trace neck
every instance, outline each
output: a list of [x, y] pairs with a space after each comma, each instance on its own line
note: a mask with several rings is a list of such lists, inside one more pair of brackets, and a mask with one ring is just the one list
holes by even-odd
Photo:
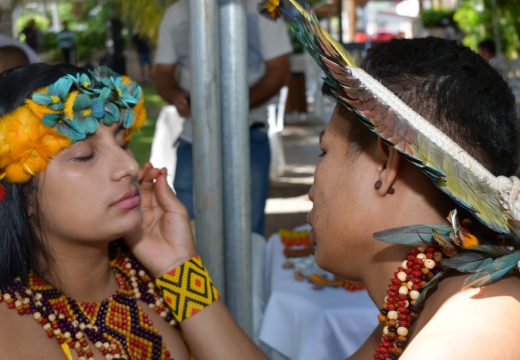
[[387, 295], [387, 288], [391, 278], [394, 276], [394, 273], [404, 260], [411, 248], [407, 246], [395, 245], [386, 245], [383, 249], [374, 255], [374, 261], [370, 267], [370, 270], [365, 273], [362, 280], [366, 287], [369, 295], [378, 308], [379, 308], [383, 305], [385, 296]]
[[52, 259], [48, 269], [42, 274], [46, 279], [63, 293], [70, 297], [83, 302], [94, 302], [99, 301], [112, 295], [118, 288], [115, 278], [110, 266], [109, 251], [108, 243], [79, 245], [76, 243], [71, 246], [52, 249]]

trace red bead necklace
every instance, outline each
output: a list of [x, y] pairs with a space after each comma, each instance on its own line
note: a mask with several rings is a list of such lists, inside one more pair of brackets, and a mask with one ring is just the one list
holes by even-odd
[[383, 333], [380, 342], [375, 350], [374, 359], [381, 360], [397, 360], [402, 353], [408, 340], [409, 328], [417, 316], [419, 309], [416, 303], [422, 289], [441, 269], [440, 261], [443, 257], [442, 252], [434, 246], [429, 246], [424, 248], [420, 247], [411, 251], [403, 262], [394, 273], [394, 277], [390, 281], [384, 303], [378, 316], [379, 321], [384, 324]]

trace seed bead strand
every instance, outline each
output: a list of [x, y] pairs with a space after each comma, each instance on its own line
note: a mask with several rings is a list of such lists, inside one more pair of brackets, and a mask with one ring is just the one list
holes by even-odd
[[408, 340], [409, 329], [412, 323], [416, 318], [420, 309], [416, 306], [416, 302], [423, 288], [441, 269], [440, 261], [442, 260], [443, 256], [442, 252], [432, 245], [427, 247], [420, 247], [411, 251], [406, 258], [394, 273], [394, 277], [390, 281], [384, 303], [378, 316], [379, 321], [384, 325], [382, 337], [380, 342], [375, 350], [374, 359], [379, 360], [397, 360], [402, 353]]
[[21, 315], [31, 315], [42, 327], [48, 337], [53, 338], [61, 345], [66, 343], [77, 355], [79, 360], [94, 360], [94, 354], [89, 342], [108, 360], [133, 358], [132, 354], [149, 354], [145, 359], [172, 360], [171, 354], [166, 348], [161, 336], [153, 326], [153, 322], [137, 302], [138, 298], [172, 326], [176, 325], [170, 310], [164, 303], [159, 290], [138, 262], [130, 256], [117, 256], [111, 263], [119, 289], [113, 296], [98, 303], [82, 303], [66, 297], [37, 274], [31, 273], [29, 277], [29, 286], [25, 286], [18, 277], [13, 283], [0, 291], [0, 302], [4, 301], [9, 308], [15, 310]]

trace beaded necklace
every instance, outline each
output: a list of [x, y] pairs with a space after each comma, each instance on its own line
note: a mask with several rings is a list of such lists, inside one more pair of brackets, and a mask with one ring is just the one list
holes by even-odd
[[425, 247], [420, 247], [411, 251], [406, 258], [394, 273], [394, 277], [390, 281], [384, 303], [378, 316], [379, 321], [384, 325], [382, 337], [380, 342], [375, 350], [374, 359], [381, 360], [397, 360], [402, 353], [408, 340], [409, 328], [418, 315], [419, 308], [416, 303], [421, 291], [429, 281], [443, 268], [440, 264], [444, 254], [434, 246]]
[[137, 300], [142, 301], [173, 326], [175, 322], [171, 313], [151, 279], [134, 258], [123, 254], [110, 261], [119, 288], [116, 293], [109, 298], [96, 303], [83, 303], [67, 297], [55, 288], [39, 275], [33, 272], [26, 287], [18, 277], [10, 286], [0, 290], [0, 301], [5, 301], [8, 307], [15, 310], [21, 315], [31, 315], [41, 325], [49, 338], [54, 338], [64, 348], [73, 349], [81, 360], [93, 359], [94, 355], [89, 343], [93, 344], [103, 355], [106, 359], [130, 359], [171, 360], [172, 358], [156, 328]]

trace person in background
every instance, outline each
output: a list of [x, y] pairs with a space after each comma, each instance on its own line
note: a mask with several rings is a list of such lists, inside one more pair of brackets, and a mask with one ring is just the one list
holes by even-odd
[[63, 62], [65, 63], [74, 64], [76, 63], [75, 44], [76, 44], [75, 35], [69, 28], [68, 22], [66, 21], [62, 22], [63, 29], [57, 33], [57, 46], [61, 49]]
[[[252, 231], [264, 235], [264, 208], [268, 195], [269, 179], [270, 151], [267, 132], [267, 102], [278, 93], [282, 86], [286, 84], [289, 76], [289, 54], [293, 50], [284, 24], [273, 22], [260, 16], [257, 11], [257, 0], [248, 0], [246, 4], [248, 33], [247, 46], [249, 97], [250, 154], [251, 174]], [[174, 185], [178, 197], [188, 209], [191, 218], [194, 219], [193, 199], [192, 121], [190, 119], [190, 72], [195, 70], [190, 69], [189, 28], [188, 1], [180, 0], [169, 7], [163, 17], [159, 32], [159, 41], [155, 61], [155, 85], [159, 94], [166, 102], [175, 106], [180, 116], [186, 119], [177, 150], [177, 162]]]
[[133, 36], [132, 41], [138, 56], [138, 64], [139, 62], [141, 81], [146, 82], [152, 80], [152, 74], [153, 72], [151, 54], [151, 50], [148, 36], [137, 33]]
[[506, 62], [502, 55], [496, 53], [496, 46], [494, 41], [490, 39], [486, 39], [478, 43], [478, 51], [479, 55], [498, 71], [501, 75], [505, 77], [508, 71], [508, 67]]
[[35, 19], [30, 19], [20, 33], [24, 38], [24, 42], [29, 46], [37, 53], [38, 53], [41, 40], [41, 33], [37, 27]]

